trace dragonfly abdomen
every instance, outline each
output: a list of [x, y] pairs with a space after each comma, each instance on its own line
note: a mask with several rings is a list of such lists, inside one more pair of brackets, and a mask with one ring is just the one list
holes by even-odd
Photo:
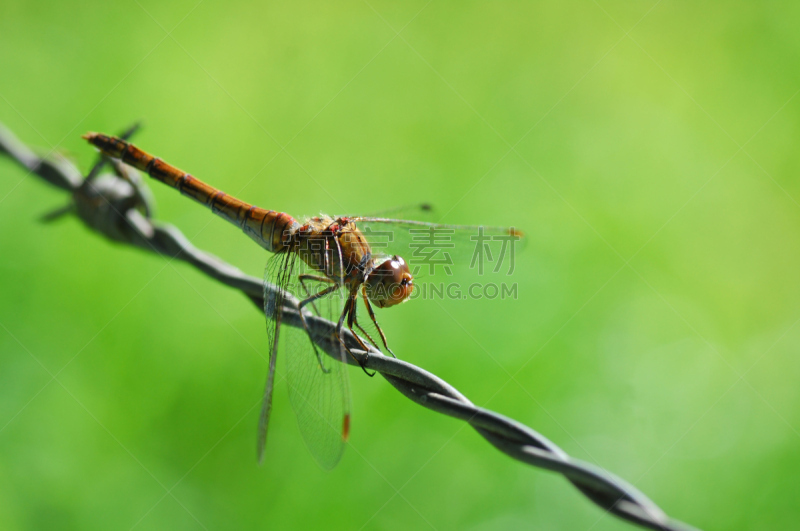
[[107, 155], [116, 158], [146, 173], [151, 177], [177, 190], [183, 195], [209, 208], [213, 213], [238, 226], [253, 240], [270, 252], [277, 252], [286, 247], [295, 228], [299, 225], [293, 217], [288, 214], [264, 209], [244, 202], [232, 196], [149, 154], [130, 143], [115, 137], [96, 133], [88, 133], [83, 137]]

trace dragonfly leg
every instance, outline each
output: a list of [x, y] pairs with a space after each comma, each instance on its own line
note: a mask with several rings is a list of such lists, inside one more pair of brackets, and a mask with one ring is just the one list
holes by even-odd
[[388, 352], [395, 358], [397, 357], [388, 346], [385, 334], [379, 325], [376, 319], [375, 314], [368, 298], [366, 290], [366, 285], [362, 285], [362, 293], [365, 304], [370, 317], [381, 337], [383, 343]]
[[348, 315], [348, 328], [355, 334], [353, 330], [353, 326], [357, 327], [364, 335], [368, 340], [372, 346], [379, 350], [380, 350], [377, 344], [370, 335], [359, 323], [357, 319], [357, 301], [354, 301], [353, 306], [352, 312]]
[[339, 288], [339, 284], [334, 284], [319, 293], [309, 297], [299, 303], [298, 310], [301, 321], [311, 343], [319, 364], [321, 370], [325, 373], [329, 373], [331, 371], [325, 368], [323, 364], [322, 359], [317, 346], [314, 341], [304, 315], [303, 310], [304, 306], [315, 301], [315, 300], [335, 291]]
[[[305, 281], [315, 281], [328, 283], [331, 284], [336, 282], [329, 278], [315, 275], [307, 274], [302, 274], [298, 276], [298, 279], [304, 291], [305, 291], [306, 297], [310, 297], [311, 295], [308, 288], [305, 283]], [[318, 310], [315, 302], [311, 302], [312, 306], [316, 315], [320, 316], [321, 315]]]
[[[371, 377], [375, 375], [375, 372], [371, 373], [367, 371], [364, 364], [359, 360], [355, 356], [345, 343], [342, 334], [345, 318], [349, 318], [350, 314], [354, 311], [357, 293], [357, 288], [351, 292], [345, 305], [344, 309], [337, 325], [336, 333], [340, 342], [367, 375]], [[366, 359], [369, 359], [369, 351], [367, 346], [363, 342], [357, 334], [353, 331], [351, 326], [348, 326], [354, 337], [366, 354]]]
[[[366, 336], [372, 346], [378, 350], [380, 350], [376, 343], [365, 329], [358, 323], [357, 318], [354, 322], [355, 326], [360, 330], [360, 332]], [[350, 330], [353, 331], [353, 330], [351, 325]]]

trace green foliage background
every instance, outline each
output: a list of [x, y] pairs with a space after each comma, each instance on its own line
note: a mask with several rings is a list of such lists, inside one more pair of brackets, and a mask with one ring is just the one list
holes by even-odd
[[[320, 3], [103, 1], [69, 2], [2, 0], [0, 10], [0, 119], [29, 144], [65, 153], [87, 168], [96, 155], [79, 137], [87, 130], [114, 132], [142, 118], [138, 144], [247, 201], [297, 215], [370, 211], [420, 201], [431, 201], [448, 222], [516, 225], [530, 236], [514, 277], [520, 293], [518, 301], [416, 301], [380, 314], [398, 355], [445, 378], [476, 402], [532, 426], [578, 458], [597, 464], [634, 483], [671, 515], [704, 529], [785, 529], [798, 525], [800, 284], [798, 274], [800, 63], [799, 5], [791, 2], [522, 2], [466, 3], [441, 1]], [[301, 440], [283, 384], [278, 387], [266, 466], [255, 466], [255, 429], [266, 366], [264, 322], [245, 299], [186, 267], [99, 239], [73, 219], [45, 227], [36, 217], [64, 202], [62, 194], [0, 159], [0, 526], [4, 529], [217, 529], [330, 527], [340, 529], [629, 529], [588, 502], [560, 477], [519, 464], [500, 454], [463, 424], [416, 407], [382, 380], [351, 370], [354, 414], [351, 444], [334, 472], [319, 470]], [[159, 219], [176, 224], [194, 243], [259, 276], [267, 256], [248, 239], [172, 191], [154, 184]]]

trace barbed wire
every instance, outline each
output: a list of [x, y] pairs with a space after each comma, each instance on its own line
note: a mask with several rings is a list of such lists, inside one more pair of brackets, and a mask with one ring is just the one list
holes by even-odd
[[[44, 217], [47, 221], [73, 211], [89, 227], [110, 239], [188, 263], [210, 277], [241, 292], [263, 312], [265, 298], [275, 298], [277, 288], [245, 273], [220, 259], [193, 246], [178, 228], [152, 220], [147, 191], [137, 172], [113, 160], [101, 159], [86, 179], [73, 163], [62, 157], [43, 159], [0, 124], [0, 152], [18, 163], [30, 173], [71, 194], [70, 204]], [[498, 413], [476, 406], [455, 388], [440, 378], [408, 362], [384, 356], [380, 351], [371, 347], [369, 352], [360, 351], [354, 336], [345, 328], [344, 339], [362, 365], [380, 373], [388, 382], [409, 399], [429, 409], [467, 422], [494, 447], [516, 460], [561, 474], [592, 502], [611, 514], [649, 529], [668, 531], [695, 529], [672, 519], [635, 487], [605, 470], [572, 457], [533, 429]], [[338, 361], [338, 342], [334, 335], [336, 324], [316, 316], [307, 316], [307, 321], [315, 342]], [[287, 293], [284, 300], [283, 322], [293, 327], [302, 327], [297, 308], [298, 300]], [[112, 164], [113, 173], [99, 174], [105, 164]], [[356, 361], [348, 357], [348, 363], [356, 365]]]

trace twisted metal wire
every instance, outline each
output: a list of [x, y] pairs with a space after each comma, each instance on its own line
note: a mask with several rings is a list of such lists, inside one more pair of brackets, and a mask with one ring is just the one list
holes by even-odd
[[[593, 503], [616, 516], [649, 529], [671, 531], [695, 529], [687, 525], [671, 519], [639, 490], [612, 474], [593, 465], [571, 457], [549, 440], [534, 430], [501, 414], [476, 406], [455, 388], [440, 378], [408, 362], [384, 356], [379, 350], [361, 351], [352, 334], [344, 329], [345, 341], [363, 365], [378, 372], [403, 395], [426, 408], [467, 422], [494, 447], [513, 458], [536, 467], [560, 473]], [[86, 180], [72, 163], [63, 159], [46, 160], [37, 155], [0, 124], [0, 152], [49, 183], [72, 194], [71, 203], [45, 220], [73, 210], [88, 227], [110, 239], [188, 263], [215, 280], [240, 291], [263, 312], [265, 298], [275, 297], [276, 288], [193, 246], [178, 228], [150, 220], [142, 184], [137, 182], [118, 161], [108, 160], [99, 163]], [[314, 316], [308, 316], [307, 320], [314, 339], [328, 354], [338, 360], [335, 335], [336, 323]], [[284, 300], [283, 319], [290, 326], [301, 327], [296, 299], [288, 294]], [[102, 164], [111, 162], [116, 173], [98, 175]], [[348, 363], [356, 364], [355, 360], [348, 358]]]

